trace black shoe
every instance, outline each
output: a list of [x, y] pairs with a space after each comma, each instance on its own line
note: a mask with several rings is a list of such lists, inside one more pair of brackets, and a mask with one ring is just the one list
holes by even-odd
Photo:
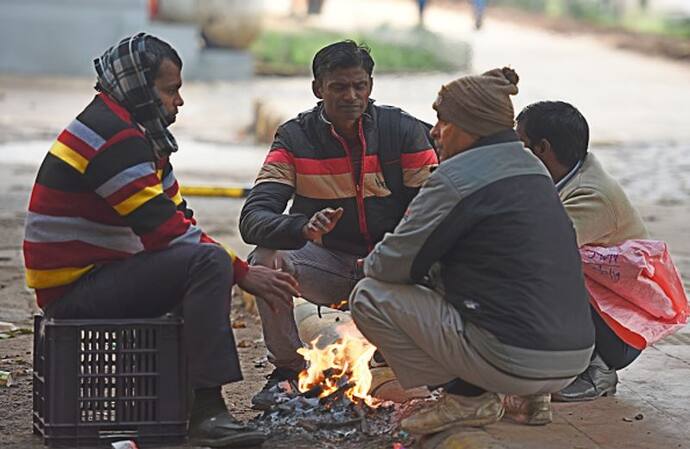
[[578, 376], [575, 381], [568, 386], [557, 393], [552, 394], [552, 401], [561, 402], [572, 402], [593, 400], [603, 396], [612, 395], [616, 393], [616, 386], [618, 382], [618, 378], [615, 369], [609, 368], [603, 360], [597, 355], [591, 362], [587, 370]]
[[253, 397], [251, 401], [253, 409], [265, 411], [270, 409], [276, 404], [276, 400], [282, 392], [278, 385], [280, 382], [285, 381], [289, 382], [290, 386], [293, 390], [297, 390], [298, 386], [298, 378], [299, 372], [285, 368], [277, 367], [270, 374], [266, 376], [267, 381], [262, 390]]
[[194, 417], [190, 423], [189, 435], [190, 443], [196, 446], [202, 446], [214, 448], [248, 447], [261, 445], [268, 437], [268, 435], [235, 419], [225, 410], [217, 414], [195, 422]]
[[374, 353], [372, 357], [369, 362], [369, 368], [375, 368], [388, 367], [388, 363], [387, 362], [380, 351], [377, 349]]

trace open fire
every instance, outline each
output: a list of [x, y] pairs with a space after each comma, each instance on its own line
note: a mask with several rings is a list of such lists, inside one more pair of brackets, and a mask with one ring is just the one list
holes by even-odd
[[317, 347], [319, 337], [310, 343], [309, 348], [299, 348], [298, 352], [307, 362], [308, 368], [299, 374], [299, 390], [303, 393], [324, 398], [341, 392], [351, 401], [356, 404], [363, 403], [372, 408], [378, 407], [382, 401], [372, 397], [368, 394], [372, 381], [372, 377], [369, 367], [369, 361], [377, 348], [360, 336], [344, 335], [334, 343], [322, 348]]
[[297, 389], [293, 388], [292, 382], [284, 381], [270, 387], [275, 399], [275, 405], [254, 419], [254, 423], [260, 428], [272, 433], [276, 432], [282, 435], [285, 442], [296, 439], [313, 443], [316, 448], [341, 449], [345, 440], [350, 448], [358, 442], [390, 448], [394, 442], [410, 442], [410, 436], [399, 430], [399, 422], [415, 404], [416, 400], [396, 402], [371, 396], [369, 392], [372, 388], [378, 396], [381, 392], [382, 382], [389, 382], [381, 371], [388, 368], [379, 368], [373, 372], [369, 370], [369, 362], [376, 350], [357, 329], [349, 314], [332, 308], [326, 310], [322, 316], [316, 306], [303, 301], [296, 304], [296, 319], [302, 340], [311, 342], [306, 347], [297, 350], [307, 363], [308, 368], [300, 374]]

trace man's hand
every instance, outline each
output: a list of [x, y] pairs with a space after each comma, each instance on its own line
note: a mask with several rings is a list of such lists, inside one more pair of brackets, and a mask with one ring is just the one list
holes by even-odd
[[292, 310], [292, 300], [293, 296], [302, 296], [298, 290], [298, 283], [293, 276], [288, 273], [262, 266], [254, 265], [250, 265], [249, 270], [242, 280], [237, 283], [244, 290], [254, 295], [258, 299], [266, 301], [269, 306], [274, 312], [278, 312], [280, 307], [286, 307]]
[[344, 211], [342, 207], [336, 209], [328, 208], [323, 209], [315, 213], [309, 220], [307, 224], [303, 227], [302, 232], [303, 236], [308, 240], [312, 241], [321, 242], [322, 236], [332, 231], [342, 216]]

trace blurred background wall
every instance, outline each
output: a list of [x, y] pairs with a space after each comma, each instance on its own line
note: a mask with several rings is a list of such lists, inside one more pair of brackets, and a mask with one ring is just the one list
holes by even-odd
[[171, 43], [180, 53], [185, 64], [185, 78], [198, 80], [243, 79], [253, 74], [253, 59], [246, 49], [259, 32], [263, 1], [218, 0], [0, 0], [0, 72], [33, 75], [49, 74], [71, 76], [89, 76], [94, 72], [90, 61], [124, 36], [143, 31], [156, 35]]

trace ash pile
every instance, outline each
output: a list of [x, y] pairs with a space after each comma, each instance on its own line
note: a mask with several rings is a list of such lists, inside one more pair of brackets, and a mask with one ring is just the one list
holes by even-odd
[[399, 448], [410, 447], [411, 436], [400, 430], [400, 421], [425, 405], [429, 397], [428, 389], [403, 390], [390, 367], [374, 367], [371, 362], [376, 350], [357, 329], [348, 312], [332, 309], [325, 310], [322, 317], [317, 307], [303, 300], [296, 303], [295, 315], [301, 339], [310, 343], [296, 351], [304, 358], [307, 368], [301, 372], [297, 383], [285, 381], [274, 385], [271, 390], [274, 406], [252, 421], [254, 425], [274, 435], [280, 435], [280, 441], [276, 438], [274, 443], [286, 448], [303, 447], [290, 442], [305, 441], [304, 447], [335, 448], [342, 449], [369, 447], [392, 447]]
[[315, 386], [304, 392], [297, 391], [287, 380], [272, 387], [276, 398], [276, 405], [252, 421], [257, 426], [273, 434], [312, 440], [322, 443], [321, 447], [327, 447], [327, 442], [342, 447], [339, 443], [345, 441], [352, 443], [376, 440], [387, 440], [392, 444], [398, 442], [405, 444], [411, 441], [410, 435], [399, 429], [400, 421], [414, 411], [420, 408], [425, 400], [415, 399], [402, 404], [386, 401], [360, 399], [347, 394], [353, 387], [353, 383], [348, 381], [347, 375], [339, 378], [334, 386], [335, 390], [324, 396], [324, 388], [320, 385]]

